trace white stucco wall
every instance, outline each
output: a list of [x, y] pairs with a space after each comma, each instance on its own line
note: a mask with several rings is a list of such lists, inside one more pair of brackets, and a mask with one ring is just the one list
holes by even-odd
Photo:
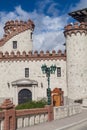
[[87, 35], [85, 33], [79, 34], [81, 33], [77, 33], [75, 36], [75, 34], [71, 34], [71, 36], [67, 35], [66, 41], [67, 55], [67, 69], [68, 85], [68, 93], [69, 98], [74, 99], [80, 99], [86, 97], [87, 97]]
[[[32, 41], [31, 36], [30, 36], [32, 31], [31, 30], [27, 30], [23, 32], [22, 32], [19, 34], [13, 37], [9, 40], [2, 46], [0, 48], [0, 52], [1, 50], [4, 54], [7, 50], [9, 53], [13, 51], [16, 53], [18, 51], [22, 52], [25, 51], [27, 52], [32, 51]], [[13, 41], [17, 41], [17, 49], [13, 49]]]
[[[38, 86], [34, 86], [31, 88], [27, 88], [33, 92], [32, 96], [33, 94], [33, 100], [37, 100], [37, 99], [42, 97], [46, 97], [46, 89], [48, 86], [47, 82], [47, 78], [45, 74], [42, 73], [41, 67], [44, 63], [48, 66], [52, 66], [50, 65], [54, 64], [58, 67], [61, 67], [61, 77], [57, 77], [57, 72], [56, 70], [55, 74], [51, 74], [50, 81], [50, 86], [52, 91], [55, 87], [62, 88], [62, 89], [64, 92], [64, 96], [67, 96], [66, 79], [66, 61], [62, 60], [61, 61], [57, 60], [58, 61], [54, 60], [53, 61], [49, 60], [50, 61], [44, 60], [46, 61], [40, 60], [42, 61], [11, 61], [7, 62], [9, 61], [4, 61], [0, 62], [0, 97], [11, 97], [13, 98], [13, 102], [16, 104], [17, 104], [18, 98], [18, 94], [19, 90], [23, 89], [21, 88], [17, 88], [16, 86], [12, 86], [11, 82], [16, 81], [14, 80], [24, 79], [25, 77], [25, 68], [29, 68], [29, 79], [30, 79], [34, 80], [38, 82]], [[10, 87], [8, 87], [8, 82], [10, 85]], [[43, 87], [41, 87], [41, 84], [43, 84]]]

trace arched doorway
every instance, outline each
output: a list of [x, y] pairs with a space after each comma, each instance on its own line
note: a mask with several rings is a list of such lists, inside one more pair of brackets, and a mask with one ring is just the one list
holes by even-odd
[[32, 99], [32, 92], [30, 90], [26, 89], [21, 89], [23, 90], [19, 91], [18, 96], [18, 104], [24, 103], [28, 101], [31, 101]]

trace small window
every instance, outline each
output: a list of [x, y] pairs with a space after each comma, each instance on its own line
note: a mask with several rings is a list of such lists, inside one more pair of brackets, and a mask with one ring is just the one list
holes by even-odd
[[32, 40], [32, 35], [33, 33], [31, 32], [30, 37]]
[[13, 41], [13, 49], [17, 49], [17, 41]]
[[57, 67], [57, 77], [61, 77], [61, 67]]
[[29, 68], [25, 68], [25, 77], [29, 77]]

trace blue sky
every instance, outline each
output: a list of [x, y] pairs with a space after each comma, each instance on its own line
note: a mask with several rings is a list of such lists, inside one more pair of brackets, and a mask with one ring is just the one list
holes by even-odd
[[66, 26], [69, 22], [72, 23], [76, 21], [71, 18], [71, 17], [67, 15], [70, 12], [79, 9], [86, 8], [87, 6], [87, 0], [4, 0], [0, 2], [0, 35], [2, 38], [4, 31], [3, 33], [3, 28], [6, 21], [11, 20], [17, 20], [15, 19], [27, 21], [28, 19], [32, 19], [36, 25], [33, 36], [33, 46], [34, 50], [38, 50], [38, 51], [42, 50], [46, 51], [47, 50], [51, 51], [51, 50], [55, 49], [56, 51], [60, 49], [64, 50], [64, 48], [63, 44], [65, 41], [63, 34], [64, 29], [63, 31], [65, 24]]

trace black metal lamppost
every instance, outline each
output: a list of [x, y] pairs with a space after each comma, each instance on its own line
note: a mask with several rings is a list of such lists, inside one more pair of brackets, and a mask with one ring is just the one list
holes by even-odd
[[45, 63], [44, 66], [43, 64], [41, 68], [44, 75], [45, 74], [46, 74], [48, 83], [47, 93], [48, 101], [48, 105], [51, 105], [51, 94], [50, 81], [50, 74], [55, 74], [56, 69], [56, 65], [52, 65], [49, 67], [45, 66], [47, 65]]

